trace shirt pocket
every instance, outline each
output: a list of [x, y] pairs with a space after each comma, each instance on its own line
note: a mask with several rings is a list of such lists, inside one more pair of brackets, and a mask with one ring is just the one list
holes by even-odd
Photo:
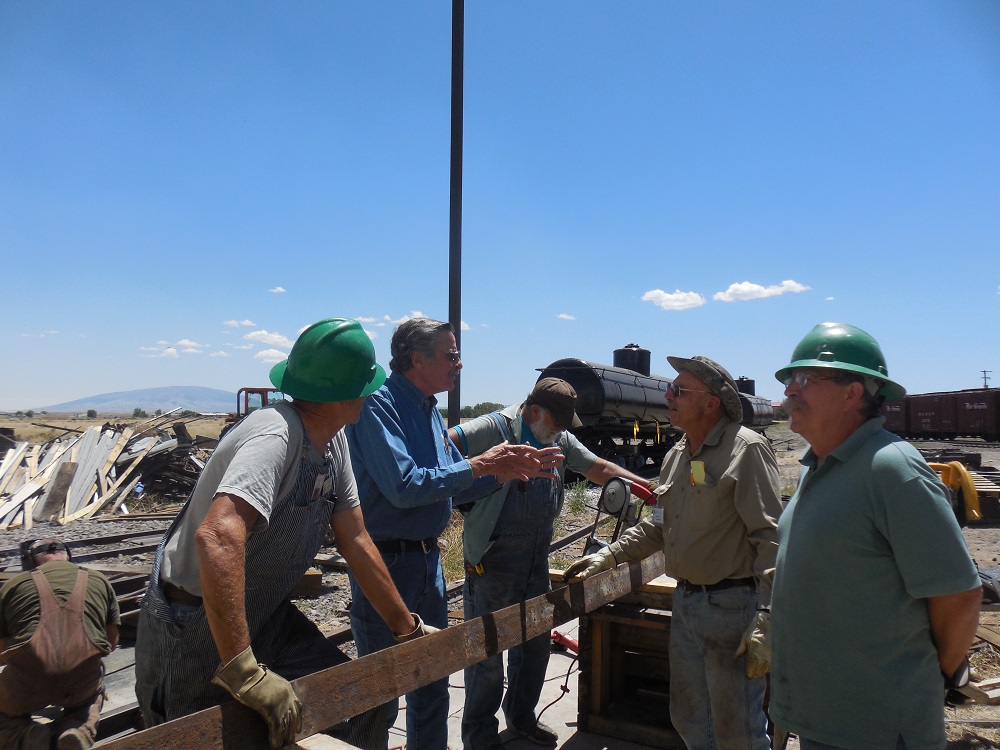
[[724, 492], [718, 484], [706, 484], [689, 487], [683, 512], [685, 516], [684, 520], [686, 525], [693, 530], [702, 531], [717, 527], [725, 512], [727, 500]]

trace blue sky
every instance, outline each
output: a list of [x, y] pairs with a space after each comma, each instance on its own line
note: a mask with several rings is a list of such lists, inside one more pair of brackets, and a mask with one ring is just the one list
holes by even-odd
[[[1000, 4], [989, 0], [674, 2], [471, 0], [466, 5], [463, 358], [462, 402], [515, 401], [531, 388], [537, 369], [566, 356], [611, 364], [613, 350], [633, 341], [651, 351], [653, 373], [671, 375], [665, 356], [705, 354], [757, 382], [759, 395], [781, 397], [773, 375], [815, 323], [836, 319], [863, 327], [881, 342], [892, 376], [913, 393], [981, 386], [984, 368], [1000, 387]], [[393, 323], [415, 314], [447, 318], [451, 5], [435, 1], [212, 2], [4, 0], [0, 5], [0, 353], [0, 409], [34, 408], [101, 393], [170, 385], [198, 385], [226, 389], [262, 384], [302, 327], [327, 316], [361, 318], [385, 365]]]

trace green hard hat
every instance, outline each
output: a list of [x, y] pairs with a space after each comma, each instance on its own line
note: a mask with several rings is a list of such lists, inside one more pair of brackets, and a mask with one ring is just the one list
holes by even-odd
[[300, 334], [286, 360], [275, 365], [270, 372], [270, 380], [274, 386], [294, 398], [322, 403], [350, 400], [371, 394], [382, 385], [386, 377], [384, 369], [376, 363], [375, 352], [371, 340], [357, 321], [343, 318], [331, 318], [314, 323]]
[[867, 332], [848, 324], [828, 322], [815, 326], [796, 346], [789, 364], [775, 373], [776, 378], [783, 384], [793, 369], [807, 367], [837, 369], [871, 377], [882, 383], [879, 393], [889, 402], [902, 398], [906, 392], [903, 387], [889, 379], [885, 359], [877, 342]]

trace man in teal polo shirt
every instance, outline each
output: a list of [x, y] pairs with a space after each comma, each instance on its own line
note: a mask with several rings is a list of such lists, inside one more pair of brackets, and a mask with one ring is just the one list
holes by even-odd
[[790, 428], [809, 442], [797, 491], [778, 522], [779, 548], [772, 597], [772, 666], [770, 714], [775, 724], [798, 735], [802, 750], [833, 748], [945, 748], [943, 690], [967, 680], [967, 652], [977, 628], [981, 593], [980, 580], [940, 480], [914, 448], [882, 428], [881, 404], [904, 396], [904, 389], [889, 379], [884, 358], [876, 341], [863, 330], [837, 322], [817, 325], [797, 346], [789, 364], [775, 374], [784, 385]]

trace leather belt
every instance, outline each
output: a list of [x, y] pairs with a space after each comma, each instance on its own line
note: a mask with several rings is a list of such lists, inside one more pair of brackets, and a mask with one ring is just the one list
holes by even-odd
[[375, 540], [374, 544], [378, 551], [385, 554], [400, 554], [410, 551], [420, 551], [424, 554], [428, 553], [433, 549], [437, 547], [437, 537], [430, 537], [422, 540]]
[[717, 591], [739, 586], [755, 586], [755, 581], [753, 577], [733, 579], [724, 579], [716, 583], [705, 585], [692, 583], [682, 579], [678, 580], [677, 585], [689, 593], [700, 591], [704, 592]]
[[203, 601], [202, 597], [196, 596], [187, 592], [171, 583], [164, 582], [162, 585], [164, 595], [168, 602], [175, 604], [191, 606], [201, 606]]

